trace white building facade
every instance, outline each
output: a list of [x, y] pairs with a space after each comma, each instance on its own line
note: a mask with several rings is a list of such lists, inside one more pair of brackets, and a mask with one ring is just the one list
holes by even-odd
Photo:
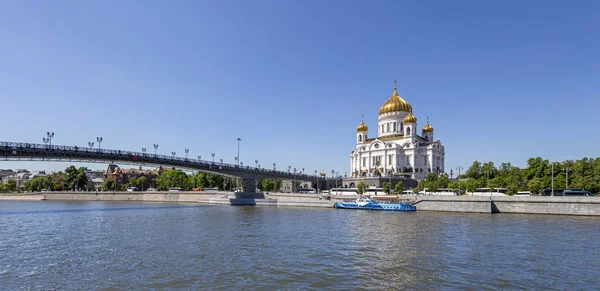
[[421, 180], [425, 178], [428, 173], [444, 174], [444, 163], [445, 149], [439, 138], [434, 141], [434, 130], [428, 120], [418, 135], [417, 119], [413, 114], [412, 106], [397, 93], [396, 86], [392, 95], [379, 111], [377, 131], [378, 135], [374, 138], [369, 138], [369, 129], [363, 120], [357, 128], [356, 147], [351, 154], [351, 172], [353, 178], [382, 177], [403, 177]]

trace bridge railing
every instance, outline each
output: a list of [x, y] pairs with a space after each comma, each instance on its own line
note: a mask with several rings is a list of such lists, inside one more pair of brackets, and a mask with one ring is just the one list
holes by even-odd
[[41, 144], [31, 143], [9, 142], [4, 142], [0, 141], [0, 147], [10, 150], [32, 150], [34, 151], [41, 150], [45, 152], [64, 152], [89, 153], [90, 155], [99, 154], [99, 158], [105, 158], [109, 160], [114, 157], [131, 158], [137, 161], [160, 162], [171, 162], [176, 161], [182, 164], [188, 164], [192, 166], [217, 166], [223, 169], [227, 169], [239, 171], [243, 171], [274, 174], [275, 175], [302, 178], [313, 178], [315, 176], [298, 173], [294, 173], [283, 171], [279, 171], [263, 168], [224, 163], [173, 156], [146, 153], [140, 152], [97, 148], [72, 146]]

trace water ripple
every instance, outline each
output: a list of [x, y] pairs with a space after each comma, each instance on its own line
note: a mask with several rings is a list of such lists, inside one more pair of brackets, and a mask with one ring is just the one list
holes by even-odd
[[522, 290], [526, 289], [557, 290], [595, 289], [600, 283], [600, 233], [597, 228], [600, 218], [557, 216], [465, 214], [420, 212], [412, 213], [390, 213], [325, 209], [211, 206], [190, 204], [109, 203], [105, 202], [28, 202], [10, 201], [0, 203], [0, 255], [0, 279], [7, 290], [30, 289], [82, 290], [179, 289], [391, 290]]

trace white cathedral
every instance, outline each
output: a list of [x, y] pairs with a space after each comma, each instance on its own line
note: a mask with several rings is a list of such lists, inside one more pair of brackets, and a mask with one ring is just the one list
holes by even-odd
[[412, 106], [398, 94], [396, 86], [394, 86], [394, 92], [387, 102], [380, 108], [377, 128], [378, 136], [374, 138], [369, 138], [368, 127], [363, 120], [357, 128], [356, 148], [351, 154], [351, 172], [353, 178], [388, 177], [403, 177], [421, 180], [425, 178], [428, 173], [444, 174], [444, 161], [445, 149], [439, 138], [434, 141], [434, 128], [427, 122], [421, 131], [421, 136], [417, 131], [417, 119], [413, 114]]

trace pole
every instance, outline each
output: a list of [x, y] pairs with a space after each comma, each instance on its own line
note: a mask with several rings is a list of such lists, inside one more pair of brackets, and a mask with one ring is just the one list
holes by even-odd
[[567, 167], [565, 167], [566, 177], [566, 184], [565, 189], [568, 189], [568, 172], [569, 168]]
[[552, 189], [551, 192], [553, 197], [554, 195], [554, 165], [552, 162], [552, 181], [551, 185]]
[[462, 166], [459, 166], [457, 167], [458, 173], [457, 179], [458, 183], [459, 191], [459, 195], [463, 194], [461, 192], [460, 174], [460, 172], [462, 168]]

